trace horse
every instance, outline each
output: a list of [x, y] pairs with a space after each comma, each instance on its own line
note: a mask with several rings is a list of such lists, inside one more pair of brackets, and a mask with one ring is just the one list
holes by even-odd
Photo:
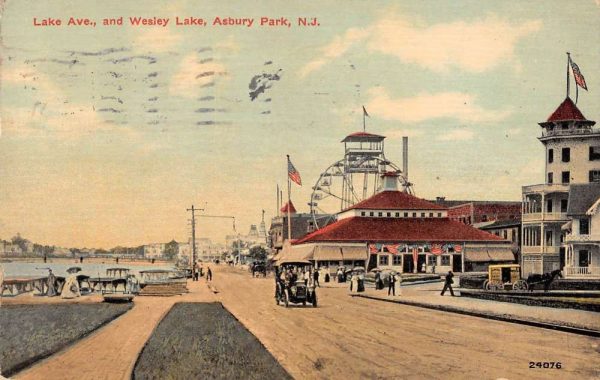
[[544, 284], [544, 292], [548, 291], [552, 282], [556, 279], [556, 277], [562, 278], [561, 270], [555, 270], [549, 273], [539, 274], [530, 274], [526, 281], [530, 292], [534, 291], [534, 285], [542, 283]]

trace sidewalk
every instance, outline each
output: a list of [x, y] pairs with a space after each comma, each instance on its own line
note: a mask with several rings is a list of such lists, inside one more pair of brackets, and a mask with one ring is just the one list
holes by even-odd
[[581, 329], [594, 330], [600, 334], [600, 315], [594, 312], [570, 309], [563, 309], [533, 306], [470, 298], [460, 296], [460, 290], [455, 290], [456, 297], [452, 297], [448, 291], [445, 296], [439, 296], [444, 283], [434, 283], [408, 287], [402, 287], [402, 296], [387, 296], [387, 289], [377, 291], [372, 288], [367, 288], [365, 292], [351, 295], [385, 301], [391, 301], [409, 305], [435, 308], [444, 311], [460, 312], [487, 317], [498, 317], [498, 319], [511, 319], [570, 327]]
[[190, 292], [181, 296], [163, 297], [135, 297], [134, 302], [134, 307], [126, 313], [90, 335], [80, 340], [64, 350], [52, 355], [48, 358], [17, 374], [14, 379], [103, 379], [109, 380], [118, 379], [130, 379], [132, 371], [138, 356], [154, 329], [166, 314], [176, 302], [210, 302], [215, 300], [214, 295], [208, 290], [207, 283], [203, 280], [198, 282], [187, 281]]

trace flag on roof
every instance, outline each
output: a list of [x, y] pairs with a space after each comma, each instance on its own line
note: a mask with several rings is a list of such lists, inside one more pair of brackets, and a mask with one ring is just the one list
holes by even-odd
[[288, 155], [287, 160], [288, 158], [288, 175], [291, 180], [301, 186], [302, 185], [301, 178], [299, 173], [291, 162], [291, 161]]
[[571, 60], [570, 61], [570, 62], [575, 80], [576, 84], [587, 91], [587, 87], [584, 76], [582, 75], [580, 70], [577, 64]]
[[364, 105], [363, 107], [362, 105], [363, 111], [364, 116], [370, 117], [370, 115], [368, 114], [366, 109]]
[[443, 245], [437, 244], [432, 244], [431, 251], [431, 253], [437, 255], [441, 255], [443, 251], [442, 246]]

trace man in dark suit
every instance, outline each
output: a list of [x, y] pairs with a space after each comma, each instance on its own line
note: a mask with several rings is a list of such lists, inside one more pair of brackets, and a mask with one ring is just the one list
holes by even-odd
[[453, 275], [452, 271], [449, 271], [447, 275], [445, 277], [445, 281], [443, 289], [441, 293], [441, 296], [444, 296], [445, 291], [448, 290], [450, 291], [452, 297], [453, 296], [454, 296], [452, 285], [454, 283], [453, 278], [454, 275]]
[[395, 296], [395, 292], [396, 274], [393, 272], [391, 272], [389, 277], [388, 296], [389, 296], [391, 292], [393, 296]]

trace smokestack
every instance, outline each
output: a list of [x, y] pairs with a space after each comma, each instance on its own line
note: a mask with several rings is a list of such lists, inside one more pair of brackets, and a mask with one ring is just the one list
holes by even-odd
[[404, 135], [402, 139], [403, 143], [403, 172], [404, 176], [408, 181], [408, 137]]

